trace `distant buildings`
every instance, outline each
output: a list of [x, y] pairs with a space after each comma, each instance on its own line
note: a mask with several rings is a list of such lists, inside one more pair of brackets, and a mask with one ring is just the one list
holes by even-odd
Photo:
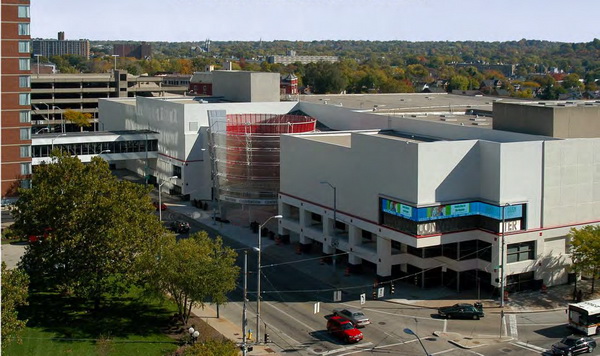
[[331, 63], [338, 62], [339, 58], [336, 56], [316, 56], [296, 55], [296, 51], [290, 50], [285, 56], [281, 55], [273, 55], [267, 57], [267, 63], [278, 63], [286, 65], [291, 64], [298, 62], [305, 64], [319, 62], [327, 62]]
[[453, 64], [456, 68], [475, 67], [478, 71], [483, 72], [489, 70], [493, 70], [497, 71], [501, 73], [507, 77], [514, 77], [516, 69], [516, 65], [512, 64], [500, 64], [478, 63], [455, 63]]
[[1, 168], [1, 195], [3, 200], [8, 197], [14, 197], [18, 187], [29, 187], [31, 171], [31, 154], [30, 75], [31, 66], [30, 51], [30, 0], [1, 0], [2, 23], [1, 40], [1, 98], [1, 149], [2, 153]]
[[82, 39], [80, 40], [64, 40], [64, 32], [58, 32], [58, 39], [36, 39], [32, 40], [33, 55], [38, 54], [47, 58], [51, 56], [66, 55], [75, 55], [82, 56], [89, 59], [90, 53], [90, 45], [89, 40]]
[[[135, 76], [128, 73], [124, 70], [118, 70], [114, 73], [62, 74], [41, 74], [32, 76], [31, 105], [32, 110], [31, 117], [35, 131], [46, 127], [52, 131], [61, 131], [64, 123], [62, 115], [64, 111], [69, 109], [91, 114], [94, 119], [98, 116], [98, 99], [103, 98], [143, 96], [164, 96], [166, 92], [180, 94], [187, 92], [188, 88], [187, 80], [184, 85], [165, 85], [165, 79], [175, 82], [171, 77], [152, 76]], [[70, 124], [66, 124], [67, 132], [75, 128]]]
[[147, 44], [146, 42], [142, 42], [138, 45], [134, 44], [117, 44], [113, 45], [113, 54], [117, 55], [121, 57], [132, 57], [138, 59], [150, 59], [152, 52], [151, 44]]

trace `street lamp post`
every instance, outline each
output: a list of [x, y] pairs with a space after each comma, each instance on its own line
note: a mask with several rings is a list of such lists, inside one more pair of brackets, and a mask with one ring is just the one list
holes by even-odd
[[336, 232], [337, 232], [336, 228], [337, 216], [336, 218], [337, 208], [337, 191], [336, 187], [327, 181], [322, 181], [321, 184], [326, 184], [330, 186], [333, 190], [334, 197], [333, 198], [333, 227], [331, 245], [334, 249], [332, 262], [334, 270], [335, 272], [336, 264], [336, 256], [335, 256], [338, 243], [337, 236]]
[[415, 336], [418, 340], [422, 347], [424, 351], [427, 356], [431, 356], [427, 351], [425, 347], [420, 338], [415, 332], [408, 328], [405, 328], [403, 331], [407, 334]]
[[256, 339], [258, 344], [260, 337], [260, 318], [261, 286], [261, 256], [262, 252], [261, 247], [262, 232], [262, 228], [272, 219], [280, 219], [284, 216], [280, 215], [270, 216], [262, 225], [259, 225], [258, 232], [258, 246], [257, 250], [258, 254], [257, 258], [258, 262], [257, 265], [257, 309], [256, 332]]
[[179, 177], [177, 176], [171, 176], [167, 178], [163, 181], [163, 182], [159, 184], [158, 192], [159, 200], [158, 204], [159, 216], [159, 221], [163, 222], [162, 221], [162, 208], [161, 210], [162, 204], [162, 200], [161, 195], [162, 197], [161, 191], [162, 193], [162, 187], [165, 183], [169, 182], [173, 179], [175, 179]]
[[64, 121], [62, 109], [56, 106], [52, 106], [53, 112], [55, 108], [59, 110], [59, 112], [61, 120], [61, 128], [63, 133], [66, 132], [66, 126]]
[[507, 203], [502, 206], [502, 214], [501, 237], [501, 264], [500, 268], [501, 268], [500, 282], [501, 286], [500, 297], [501, 298], [500, 305], [503, 309], [505, 304], [504, 298], [505, 288], [505, 208], [511, 204]]
[[51, 153], [54, 149], [54, 140], [58, 138], [58, 137], [65, 136], [67, 135], [64, 133], [60, 133], [62, 134], [56, 135], [53, 139], [52, 137], [51, 144]]

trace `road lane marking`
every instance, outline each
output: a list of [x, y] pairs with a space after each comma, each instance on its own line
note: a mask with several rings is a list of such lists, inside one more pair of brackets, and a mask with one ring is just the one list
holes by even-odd
[[509, 314], [509, 320], [510, 332], [510, 336], [516, 339], [518, 339], [517, 321], [516, 316], [515, 314]]
[[445, 350], [442, 351], [440, 351], [433, 353], [428, 354], [430, 355], [436, 355], [441, 354], [452, 351], [453, 351], [457, 350], [453, 348]]
[[466, 351], [474, 354], [480, 356], [486, 356], [484, 355], [479, 353], [471, 350], [464, 350]]
[[547, 351], [547, 349], [540, 347], [537, 346], [532, 344], [528, 344], [524, 342], [518, 341], [516, 342], [511, 342], [510, 344], [526, 349], [531, 350], [529, 351], [541, 352], [543, 353]]
[[[292, 341], [293, 344], [297, 345], [301, 345], [304, 343], [301, 343], [290, 336], [278, 328], [269, 323], [265, 323], [268, 327], [276, 331], [282, 338], [284, 337]], [[239, 308], [239, 309], [243, 309], [243, 306], [238, 303], [230, 303], [228, 304], [233, 305]], [[252, 312], [248, 311], [246, 311], [250, 314], [254, 314]], [[264, 304], [268, 304], [270, 303], [264, 302]]]
[[443, 332], [446, 332], [447, 330], [447, 319], [444, 319]]
[[443, 322], [446, 320], [444, 319], [442, 320], [436, 319], [429, 317], [420, 317], [416, 316], [408, 315], [393, 313], [382, 311], [375, 309], [366, 308], [365, 310], [385, 314], [401, 317], [403, 317], [415, 319], [419, 319], [426, 320]]
[[[414, 340], [410, 340], [403, 342], [391, 344], [380, 346], [375, 346], [371, 348], [355, 350], [353, 351], [338, 355], [341, 356], [349, 355], [369, 350], [373, 351], [374, 350], [401, 345], [407, 344], [418, 341], [417, 339], [412, 339]], [[483, 355], [482, 355], [480, 356], [485, 356]]]
[[[340, 348], [320, 353], [320, 355], [329, 355], [333, 354], [350, 350], [353, 350], [359, 348], [367, 347], [374, 344], [370, 343], [372, 342], [368, 342], [366, 343], [353, 345]], [[358, 352], [362, 352], [366, 349], [361, 349], [363, 350], [358, 350]]]

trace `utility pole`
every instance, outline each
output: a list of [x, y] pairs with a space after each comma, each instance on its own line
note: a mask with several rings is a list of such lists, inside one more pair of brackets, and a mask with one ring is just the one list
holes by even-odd
[[246, 304], [247, 296], [247, 265], [248, 253], [246, 249], [244, 252], [244, 265], [243, 298], [243, 304], [242, 327], [243, 334], [242, 343], [242, 351], [244, 356], [248, 355], [247, 354], [247, 340], [246, 336], [247, 314], [247, 302]]

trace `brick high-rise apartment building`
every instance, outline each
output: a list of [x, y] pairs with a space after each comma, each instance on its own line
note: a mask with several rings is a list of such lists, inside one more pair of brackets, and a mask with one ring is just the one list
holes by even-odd
[[30, 40], [30, 0], [1, 0], [1, 8], [1, 104], [1, 195], [2, 199], [15, 196], [17, 187], [28, 187], [30, 183], [31, 167], [31, 153], [30, 82], [31, 67]]

